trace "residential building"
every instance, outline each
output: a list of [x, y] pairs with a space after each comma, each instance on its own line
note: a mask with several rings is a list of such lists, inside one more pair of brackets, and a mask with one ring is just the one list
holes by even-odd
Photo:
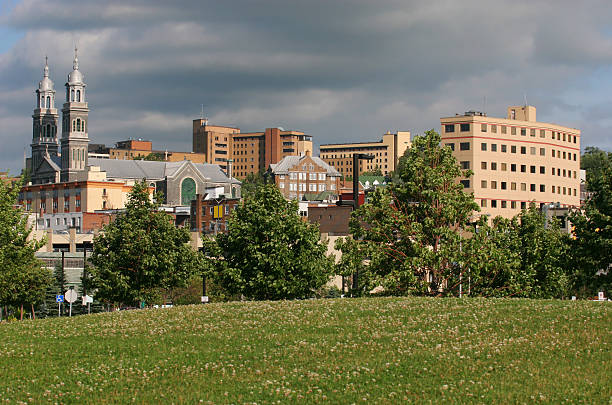
[[411, 144], [409, 131], [399, 131], [396, 133], [386, 132], [380, 141], [372, 142], [347, 143], [341, 144], [325, 144], [320, 146], [320, 157], [327, 163], [334, 167], [344, 176], [353, 176], [353, 170], [352, 166], [353, 162], [352, 158], [354, 153], [363, 153], [375, 155], [372, 161], [360, 160], [358, 174], [360, 175], [367, 171], [373, 171], [379, 168], [384, 176], [395, 170], [400, 158]]
[[205, 154], [207, 163], [219, 164], [224, 170], [230, 158], [234, 163], [234, 176], [244, 178], [250, 174], [255, 174], [268, 168], [270, 164], [277, 163], [286, 156], [312, 154], [313, 149], [311, 136], [300, 131], [286, 130], [279, 128], [268, 128], [261, 132], [242, 133], [239, 128], [209, 124], [207, 119], [198, 119], [193, 121], [193, 152]]
[[269, 172], [273, 181], [287, 199], [310, 200], [327, 200], [334, 201], [338, 199], [338, 193], [340, 186], [341, 174], [335, 169], [317, 157], [312, 157], [307, 154], [302, 156], [287, 156], [275, 164], [270, 164], [269, 168]]
[[481, 208], [481, 213], [492, 217], [499, 216], [509, 218], [517, 214], [532, 202], [540, 207], [548, 203], [557, 203], [561, 207], [580, 206], [580, 130], [550, 123], [538, 122], [536, 118], [536, 108], [532, 106], [512, 106], [507, 109], [507, 118], [494, 118], [480, 112], [469, 111], [464, 114], [440, 119], [442, 144], [452, 149], [455, 157], [463, 169], [470, 169], [475, 174], [470, 178], [458, 179], [463, 185], [466, 192], [474, 193], [474, 197]]
[[195, 199], [191, 201], [191, 231], [207, 234], [216, 234], [220, 232], [224, 233], [227, 232], [227, 222], [230, 215], [236, 208], [240, 202], [240, 198], [228, 198], [224, 196], [218, 196], [207, 194], [198, 194]]

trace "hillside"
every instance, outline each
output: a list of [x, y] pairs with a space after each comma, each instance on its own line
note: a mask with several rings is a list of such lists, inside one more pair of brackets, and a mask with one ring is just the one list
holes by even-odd
[[461, 402], [503, 403], [526, 402], [607, 403], [612, 396], [612, 306], [608, 303], [576, 301], [552, 301], [485, 299], [378, 298], [271, 302], [230, 303], [118, 312], [75, 317], [0, 324], [0, 397], [9, 402], [24, 401], [74, 403], [193, 403], [201, 400], [205, 403], [318, 403], [326, 400], [331, 403]]

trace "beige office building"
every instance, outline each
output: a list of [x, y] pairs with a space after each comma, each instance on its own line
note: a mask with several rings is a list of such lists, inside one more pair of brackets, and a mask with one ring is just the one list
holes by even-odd
[[399, 159], [411, 144], [409, 131], [399, 131], [395, 133], [386, 132], [380, 141], [372, 142], [351, 143], [339, 144], [325, 144], [320, 146], [320, 155], [321, 159], [338, 170], [344, 176], [352, 176], [353, 172], [352, 163], [352, 158], [354, 153], [363, 153], [375, 155], [372, 161], [361, 160], [359, 167], [359, 174], [379, 168], [384, 176], [395, 170]]
[[312, 155], [313, 148], [312, 141], [312, 136], [305, 134], [301, 131], [285, 130], [281, 128], [268, 128], [261, 132], [241, 133], [239, 128], [215, 125], [210, 125], [207, 119], [198, 119], [193, 121], [193, 152], [204, 154], [208, 163], [218, 164], [225, 169], [229, 159], [233, 160], [233, 176], [243, 178], [250, 174], [255, 174], [268, 168], [270, 164], [275, 164], [281, 161], [286, 156], [299, 156]]
[[472, 192], [481, 209], [481, 214], [511, 218], [532, 202], [539, 207], [546, 203], [559, 203], [561, 207], [580, 206], [580, 130], [549, 123], [536, 122], [536, 108], [532, 106], [512, 106], [507, 109], [507, 118], [488, 117], [483, 113], [471, 111], [464, 114], [440, 119], [442, 144], [451, 148], [463, 169], [470, 169], [475, 173], [471, 178], [460, 180], [467, 192]]

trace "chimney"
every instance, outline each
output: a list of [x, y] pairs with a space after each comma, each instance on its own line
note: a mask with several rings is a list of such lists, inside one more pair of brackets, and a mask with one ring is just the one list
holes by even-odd
[[227, 167], [226, 172], [227, 170], [227, 176], [231, 179], [233, 176], [233, 159], [227, 159]]

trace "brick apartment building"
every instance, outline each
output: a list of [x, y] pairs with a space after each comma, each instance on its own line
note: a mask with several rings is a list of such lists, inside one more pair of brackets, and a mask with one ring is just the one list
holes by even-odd
[[335, 169], [317, 157], [312, 157], [308, 155], [302, 156], [286, 156], [276, 164], [271, 164], [269, 171], [274, 182], [286, 199], [311, 200], [337, 200], [340, 187], [341, 174]]
[[261, 132], [241, 133], [239, 128], [209, 124], [207, 119], [198, 119], [193, 121], [193, 152], [205, 155], [206, 162], [220, 165], [225, 170], [229, 159], [233, 160], [233, 175], [239, 178], [244, 178], [250, 174], [255, 174], [268, 168], [270, 164], [277, 163], [286, 156], [312, 154], [313, 149], [312, 142], [312, 136], [307, 135], [300, 131], [286, 130], [279, 128], [268, 128]]
[[372, 171], [379, 168], [384, 176], [395, 170], [400, 157], [411, 144], [409, 131], [399, 131], [395, 133], [386, 132], [380, 141], [370, 142], [335, 144], [325, 144], [320, 146], [320, 157], [327, 163], [335, 168], [344, 176], [353, 176], [352, 159], [354, 153], [365, 153], [374, 155], [374, 159], [370, 161], [360, 161], [359, 166], [359, 175], [367, 171]]
[[223, 197], [217, 198], [211, 198], [198, 194], [195, 199], [191, 201], [191, 231], [208, 234], [215, 234], [220, 232], [224, 233], [227, 232], [227, 221], [230, 215], [236, 208], [241, 200], [237, 198], [227, 198]]

